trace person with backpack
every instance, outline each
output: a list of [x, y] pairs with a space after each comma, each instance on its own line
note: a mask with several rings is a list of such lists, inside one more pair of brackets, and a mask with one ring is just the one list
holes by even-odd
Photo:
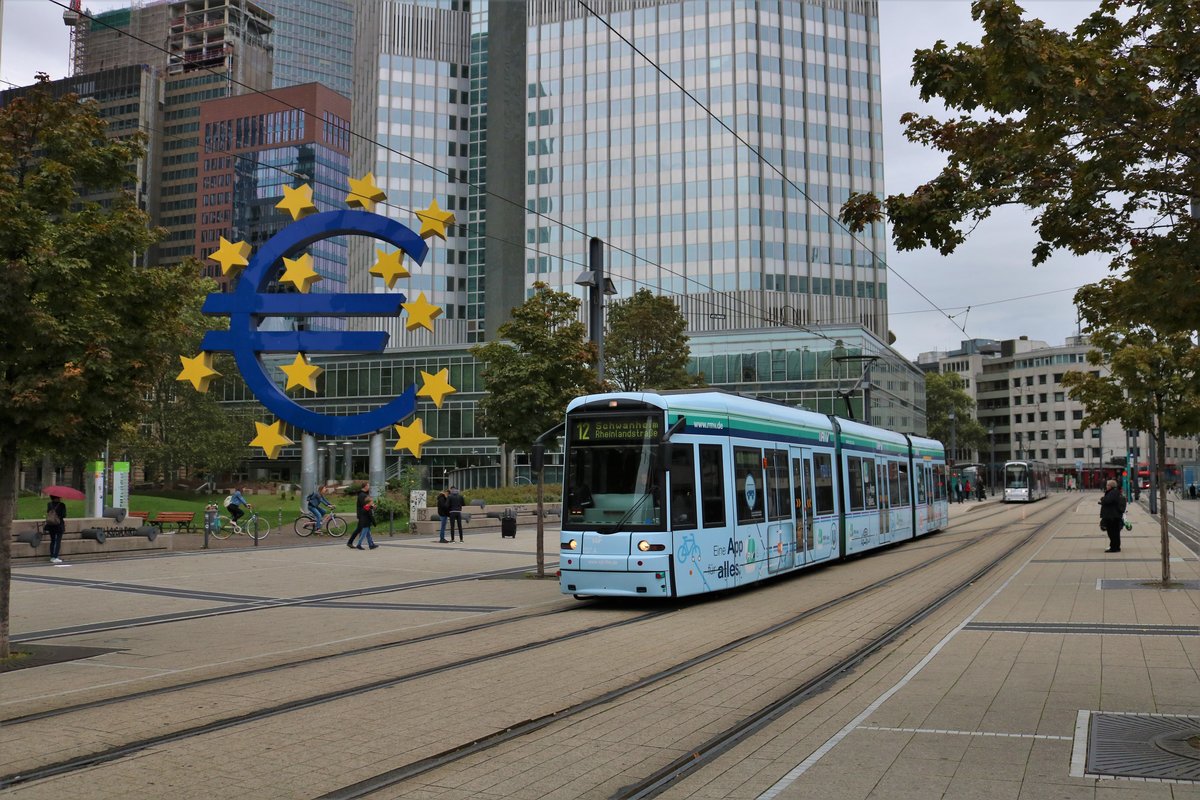
[[332, 511], [335, 507], [325, 496], [326, 487], [322, 486], [316, 489], [306, 498], [307, 510], [315, 519], [318, 532], [322, 525], [325, 514], [325, 509]]
[[445, 534], [449, 512], [449, 494], [447, 490], [443, 489], [437, 496], [436, 502], [438, 515], [440, 520], [439, 543], [446, 543], [449, 541], [445, 538]]
[[[356, 502], [357, 524], [347, 543], [348, 547], [363, 550], [363, 541], [368, 544], [370, 549], [375, 549], [379, 546], [373, 541], [370, 530], [374, 523], [374, 504], [370, 494], [370, 483], [363, 483], [358, 492]], [[355, 545], [353, 540], [361, 535], [359, 544]]]
[[241, 517], [245, 514], [245, 509], [249, 506], [243, 494], [245, 487], [236, 489], [224, 499], [224, 505], [228, 512], [232, 521], [236, 525]]
[[1127, 507], [1127, 500], [1120, 490], [1116, 480], [1108, 480], [1106, 491], [1100, 501], [1100, 525], [1107, 533], [1109, 540], [1109, 548], [1105, 553], [1119, 553], [1121, 549], [1120, 532], [1124, 524], [1123, 517]]
[[56, 564], [64, 563], [60, 557], [61, 545], [65, 530], [65, 520], [67, 516], [66, 507], [59, 497], [51, 495], [46, 508], [44, 531], [50, 536], [50, 562]]

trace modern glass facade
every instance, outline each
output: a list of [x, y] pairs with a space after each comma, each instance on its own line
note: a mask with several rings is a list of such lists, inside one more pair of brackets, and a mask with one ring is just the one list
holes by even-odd
[[260, 0], [259, 5], [274, 16], [272, 22], [274, 45], [274, 86], [279, 87], [318, 82], [349, 98], [352, 94], [353, 50], [353, 20], [354, 8], [352, 0]]

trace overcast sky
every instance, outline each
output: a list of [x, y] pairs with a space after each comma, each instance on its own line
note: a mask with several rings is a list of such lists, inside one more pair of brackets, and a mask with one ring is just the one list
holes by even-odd
[[[949, 258], [930, 250], [906, 253], [888, 252], [890, 328], [898, 335], [895, 347], [911, 359], [925, 351], [954, 349], [965, 338], [1015, 338], [1022, 335], [1056, 344], [1075, 332], [1076, 321], [1072, 298], [1074, 288], [1107, 275], [1104, 258], [1081, 259], [1061, 254], [1037, 269], [1029, 266], [1034, 239], [1030, 214], [1004, 209], [978, 227], [966, 245]], [[885, 187], [888, 193], [906, 192], [935, 176], [943, 160], [936, 154], [904, 141], [898, 119], [904, 112], [924, 110], [910, 83], [912, 51], [932, 45], [936, 40], [978, 42], [981, 29], [971, 20], [969, 0], [881, 0], [880, 20], [884, 125]], [[31, 83], [34, 73], [45, 70], [53, 79], [66, 76], [68, 38], [61, 7], [47, 0], [3, 0], [0, 79], [21, 85]], [[1028, 0], [1023, 4], [1029, 16], [1039, 17], [1052, 27], [1070, 28], [1098, 5], [1098, 0]], [[129, 6], [128, 1], [92, 0], [83, 4], [94, 11]], [[952, 321], [903, 283], [902, 277], [952, 316]]]

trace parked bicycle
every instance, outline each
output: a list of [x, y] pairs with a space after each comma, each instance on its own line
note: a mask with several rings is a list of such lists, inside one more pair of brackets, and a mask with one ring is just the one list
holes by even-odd
[[294, 531], [298, 536], [306, 537], [314, 533], [323, 533], [335, 537], [340, 537], [345, 534], [347, 527], [346, 521], [336, 516], [332, 512], [325, 515], [319, 527], [314, 517], [309, 512], [304, 512], [294, 521]]
[[220, 514], [217, 518], [212, 533], [216, 538], [224, 540], [235, 534], [246, 535], [256, 540], [264, 539], [270, 533], [270, 525], [266, 520], [260, 517], [252, 507], [248, 506], [249, 513], [241, 519], [240, 523], [235, 521], [226, 514]]

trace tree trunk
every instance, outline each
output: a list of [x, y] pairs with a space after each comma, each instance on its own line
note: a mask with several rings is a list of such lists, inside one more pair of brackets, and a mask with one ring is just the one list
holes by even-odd
[[17, 446], [14, 440], [6, 438], [0, 442], [0, 661], [10, 658], [10, 609], [12, 525], [16, 509], [16, 472], [18, 463]]
[[1162, 423], [1162, 403], [1160, 399], [1154, 434], [1157, 444], [1157, 456], [1154, 468], [1157, 479], [1157, 487], [1159, 495], [1159, 514], [1161, 545], [1161, 561], [1162, 581], [1164, 585], [1170, 582], [1169, 535], [1168, 524], [1167, 487], [1164, 479], [1162, 466], [1166, 452], [1165, 443], [1165, 430]]

